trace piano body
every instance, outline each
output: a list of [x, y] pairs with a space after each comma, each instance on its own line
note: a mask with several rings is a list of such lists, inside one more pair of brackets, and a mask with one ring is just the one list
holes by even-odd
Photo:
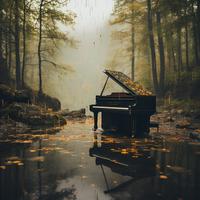
[[[103, 72], [107, 75], [107, 79], [100, 95], [96, 96], [96, 105], [90, 105], [90, 109], [94, 114], [94, 130], [98, 129], [98, 113], [100, 112], [102, 113], [101, 120], [102, 118], [101, 126], [104, 131], [110, 130], [108, 131], [113, 130], [122, 134], [137, 137], [143, 137], [149, 134], [150, 120], [150, 116], [156, 112], [156, 96], [152, 95], [149, 91], [145, 90], [142, 86], [137, 83], [132, 81], [129, 77], [124, 74], [120, 72], [114, 71], [106, 70]], [[103, 96], [103, 93], [105, 89], [109, 77], [127, 91], [123, 93], [112, 93], [111, 95]]]

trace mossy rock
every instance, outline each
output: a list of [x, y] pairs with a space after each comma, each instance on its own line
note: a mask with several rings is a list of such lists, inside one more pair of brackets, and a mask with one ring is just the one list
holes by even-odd
[[26, 90], [15, 90], [3, 84], [0, 84], [0, 100], [2, 100], [5, 102], [3, 103], [8, 103], [19, 102], [26, 103], [31, 102], [31, 98]]
[[51, 127], [57, 126], [61, 125], [61, 126], [66, 124], [66, 120], [61, 116], [57, 114], [48, 112], [45, 110], [39, 107], [39, 106], [22, 103], [13, 103], [15, 104], [11, 104], [7, 109], [7, 113], [10, 118], [16, 121], [22, 122], [31, 126], [35, 126], [40, 127], [40, 126]]

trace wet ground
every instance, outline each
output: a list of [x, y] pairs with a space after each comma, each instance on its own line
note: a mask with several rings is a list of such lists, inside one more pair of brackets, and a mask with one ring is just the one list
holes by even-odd
[[185, 136], [175, 134], [170, 136], [164, 137], [155, 132], [153, 138], [147, 139], [132, 139], [124, 137], [118, 137], [91, 132], [92, 122], [91, 118], [84, 121], [69, 121], [67, 125], [58, 133], [54, 135], [19, 134], [10, 141], [5, 142], [0, 145], [0, 200], [68, 200], [74, 199], [81, 200], [155, 200], [159, 199], [182, 200], [192, 200], [200, 199], [200, 142], [193, 141]]

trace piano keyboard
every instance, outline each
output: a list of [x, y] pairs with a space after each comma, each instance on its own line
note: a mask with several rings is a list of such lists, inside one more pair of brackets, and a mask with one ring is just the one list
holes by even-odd
[[123, 110], [127, 111], [130, 109], [126, 107], [118, 107], [104, 106], [92, 106], [92, 108], [97, 109], [103, 109], [107, 110], [105, 109], [111, 110], [109, 109], [114, 110]]

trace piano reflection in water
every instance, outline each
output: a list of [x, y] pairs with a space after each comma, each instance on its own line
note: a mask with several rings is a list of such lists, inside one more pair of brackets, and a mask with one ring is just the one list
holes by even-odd
[[[152, 95], [152, 93], [143, 88], [141, 85], [133, 81], [127, 76], [121, 72], [108, 70], [103, 71], [107, 76], [107, 78], [103, 88], [101, 94], [96, 96], [96, 104], [90, 105], [90, 109], [94, 114], [94, 130], [98, 129], [98, 113], [100, 112], [102, 113], [101, 120], [101, 128], [105, 131], [111, 130], [115, 130], [115, 132], [121, 133], [125, 135], [137, 137], [142, 137], [147, 136], [149, 132], [150, 122], [150, 116], [156, 112], [156, 96]], [[111, 79], [121, 86], [126, 92], [114, 93], [110, 95], [103, 96], [103, 93], [107, 84], [109, 78]]]
[[[138, 181], [143, 180], [142, 182], [145, 180], [153, 178], [156, 174], [156, 162], [150, 151], [147, 151], [147, 149], [143, 148], [144, 144], [141, 140], [136, 143], [135, 138], [133, 142], [133, 140], [115, 137], [107, 137], [103, 136], [103, 137], [99, 134], [94, 134], [94, 141], [93, 146], [89, 150], [89, 155], [95, 158], [96, 165], [100, 166], [101, 168], [104, 179], [105, 179], [106, 187], [105, 193], [115, 192], [119, 192], [119, 190], [126, 186], [133, 184], [133, 183], [138, 184]], [[114, 187], [108, 184], [112, 181], [108, 181], [108, 178], [113, 177], [108, 169], [109, 167], [113, 173], [124, 176], [129, 177], [129, 178], [121, 184], [118, 184]], [[109, 171], [109, 177], [105, 176]]]

